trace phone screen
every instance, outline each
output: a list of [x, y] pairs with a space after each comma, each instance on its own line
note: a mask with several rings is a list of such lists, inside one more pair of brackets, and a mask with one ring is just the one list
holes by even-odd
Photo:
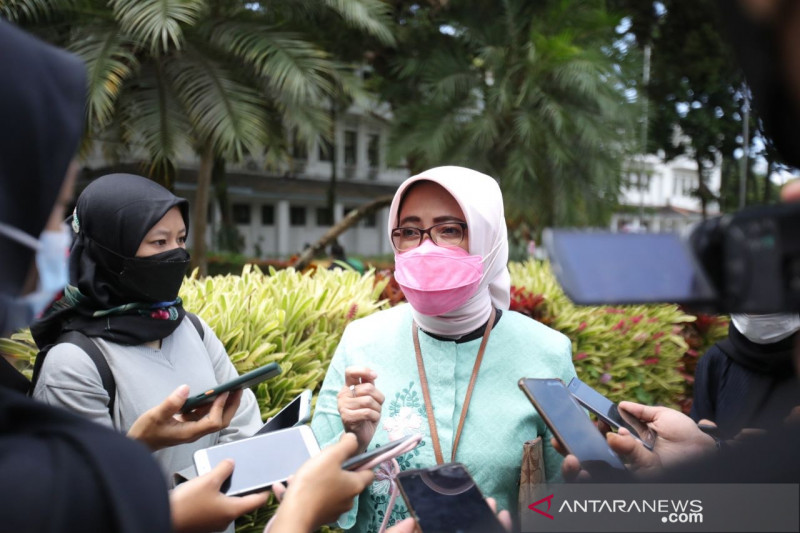
[[594, 413], [602, 420], [616, 429], [624, 427], [647, 448], [652, 450], [655, 437], [655, 433], [643, 423], [627, 413], [619, 410], [616, 404], [580, 380], [575, 376], [566, 387], [579, 403]]
[[486, 502], [483, 495], [464, 466], [458, 463], [448, 463], [427, 469], [409, 470], [399, 473], [397, 479], [406, 504], [424, 533], [506, 533]]
[[575, 455], [585, 469], [612, 467], [624, 471], [624, 465], [614, 451], [610, 449], [604, 437], [572, 396], [562, 381], [558, 379], [530, 379], [522, 378], [519, 384], [555, 436], [571, 454]]
[[627, 304], [654, 302], [665, 302], [701, 304], [712, 302], [715, 296], [715, 291], [686, 244], [676, 233], [638, 234], [560, 230], [546, 229], [543, 238], [555, 276], [569, 298], [575, 303], [584, 305]]
[[224, 459], [233, 459], [235, 463], [233, 474], [223, 485], [222, 492], [231, 495], [242, 495], [263, 490], [277, 482], [283, 482], [310, 458], [320, 450], [309, 427], [299, 426], [212, 447], [195, 452], [194, 459], [198, 474], [202, 475], [212, 469]]
[[310, 391], [301, 394], [296, 397], [257, 431], [256, 435], [262, 434], [282, 429], [289, 428], [307, 421], [310, 410], [310, 402], [311, 396]]
[[209, 389], [198, 395], [188, 398], [182, 407], [180, 412], [185, 413], [211, 402], [218, 396], [223, 393], [244, 388], [249, 388], [261, 382], [281, 374], [281, 367], [276, 363], [270, 363], [266, 365], [253, 370], [241, 375], [234, 379]]

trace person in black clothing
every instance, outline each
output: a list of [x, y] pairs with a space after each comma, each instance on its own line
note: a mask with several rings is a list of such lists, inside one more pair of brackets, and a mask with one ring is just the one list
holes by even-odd
[[800, 328], [800, 315], [796, 313], [768, 315], [734, 315], [729, 326], [728, 337], [712, 346], [700, 360], [695, 371], [694, 397], [690, 416], [696, 421], [704, 419], [712, 421], [717, 425], [720, 438], [731, 439], [745, 428], [760, 428], [764, 426], [763, 413], [778, 392], [789, 382], [794, 381], [794, 369], [793, 352]]

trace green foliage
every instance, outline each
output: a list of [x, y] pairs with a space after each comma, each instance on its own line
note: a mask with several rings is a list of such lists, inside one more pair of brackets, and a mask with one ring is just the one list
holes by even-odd
[[271, 417], [284, 405], [304, 389], [316, 390], [321, 383], [335, 348], [347, 323], [376, 311], [383, 303], [377, 300], [385, 284], [376, 284], [372, 271], [363, 276], [355, 272], [318, 270], [301, 274], [290, 268], [278, 271], [271, 267], [267, 276], [256, 267], [246, 265], [240, 276], [218, 276], [199, 279], [192, 277], [184, 282], [181, 293], [186, 309], [201, 316], [219, 336], [237, 370], [242, 373], [271, 362], [278, 362], [283, 370], [281, 377], [260, 384], [256, 391], [263, 418]]
[[385, 53], [376, 64], [383, 81], [381, 88], [384, 97], [394, 105], [395, 124], [392, 151], [396, 157], [406, 157], [413, 172], [442, 164], [459, 164], [480, 170], [497, 178], [503, 188], [508, 216], [537, 228], [559, 224], [603, 224], [615, 204], [619, 188], [620, 165], [632, 132], [631, 107], [624, 95], [629, 59], [613, 48], [619, 18], [605, 11], [602, 2], [589, 0], [577, 2], [512, 0], [503, 2], [457, 0], [429, 6], [418, 2], [398, 2], [401, 46]]
[[[572, 339], [574, 363], [579, 377], [616, 402], [625, 399], [645, 403], [678, 407], [685, 395], [686, 381], [681, 372], [683, 368], [682, 358], [690, 348], [683, 334], [684, 326], [696, 322], [696, 317], [687, 314], [673, 304], [609, 307], [577, 306], [571, 303], [560, 288], [546, 263], [534, 261], [509, 264], [513, 285], [543, 298], [537, 309], [541, 320]], [[705, 338], [713, 342], [722, 336], [718, 329]]]

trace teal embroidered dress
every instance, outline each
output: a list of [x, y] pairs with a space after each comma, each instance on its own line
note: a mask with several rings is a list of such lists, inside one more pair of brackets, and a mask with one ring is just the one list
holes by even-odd
[[[506, 310], [491, 332], [464, 425], [455, 460], [466, 465], [484, 494], [495, 498], [500, 508], [515, 512], [523, 443], [541, 435], [545, 441], [545, 461], [548, 480], [559, 479], [562, 457], [549, 445], [550, 432], [516, 383], [521, 378], [559, 378], [567, 382], [576, 375], [571, 358], [571, 343], [567, 337], [521, 314]], [[325, 447], [338, 441], [343, 429], [337, 406], [337, 396], [344, 382], [344, 369], [350, 366], [367, 366], [377, 373], [376, 386], [385, 396], [380, 420], [368, 450], [407, 434], [422, 433], [423, 439], [415, 450], [398, 458], [402, 470], [436, 465], [413, 346], [411, 306], [401, 305], [354, 322], [347, 327], [329, 368], [316, 404], [311, 426], [321, 446]], [[419, 338], [443, 456], [449, 462], [462, 407], [481, 338], [461, 343], [439, 340], [420, 331]], [[354, 509], [338, 519], [341, 527], [359, 532], [378, 531], [390, 496], [390, 482], [383, 471], [376, 470], [376, 479], [356, 500]], [[409, 516], [402, 499], [398, 497], [390, 524]]]

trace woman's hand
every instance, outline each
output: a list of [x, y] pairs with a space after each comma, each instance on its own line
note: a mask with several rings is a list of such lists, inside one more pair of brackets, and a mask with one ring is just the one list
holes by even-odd
[[377, 377], [377, 373], [366, 367], [348, 367], [345, 371], [345, 384], [337, 395], [337, 405], [345, 431], [355, 434], [358, 440], [358, 453], [364, 452], [373, 436], [381, 415], [381, 407], [385, 397], [375, 386], [374, 382]]
[[374, 477], [372, 470], [354, 472], [343, 470], [341, 465], [346, 459], [355, 454], [358, 446], [357, 439], [349, 433], [345, 433], [339, 443], [329, 447], [303, 465], [289, 481], [288, 489], [284, 490], [282, 485], [278, 484], [272, 488], [282, 503], [269, 528], [270, 533], [313, 531], [323, 524], [331, 522], [352, 508], [354, 498], [364, 490]]
[[173, 528], [176, 533], [201, 533], [224, 530], [233, 520], [264, 505], [267, 501], [269, 493], [265, 492], [239, 497], [230, 497], [220, 492], [221, 485], [232, 474], [234, 467], [233, 460], [224, 460], [208, 473], [181, 484], [170, 493], [170, 503]]
[[221, 394], [208, 406], [204, 406], [186, 414], [178, 414], [189, 394], [189, 386], [182, 385], [172, 393], [159, 405], [143, 413], [134, 423], [128, 431], [128, 437], [141, 441], [154, 451], [163, 448], [193, 441], [207, 434], [222, 430], [229, 425], [240, 403], [242, 391], [238, 390], [230, 393]]

